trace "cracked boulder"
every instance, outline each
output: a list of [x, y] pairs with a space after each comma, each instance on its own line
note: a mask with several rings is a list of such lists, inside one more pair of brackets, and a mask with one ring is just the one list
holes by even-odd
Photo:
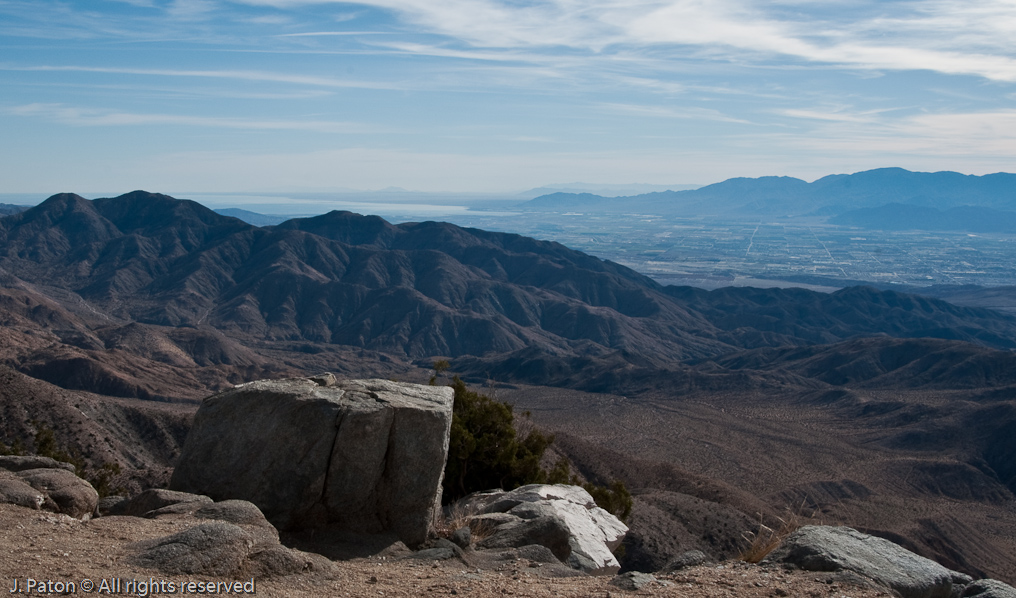
[[295, 530], [327, 526], [360, 533], [393, 532], [410, 547], [424, 543], [440, 506], [442, 474], [447, 455], [453, 403], [453, 389], [377, 380], [336, 380], [329, 375], [312, 378], [251, 382], [205, 399], [197, 413], [170, 484], [173, 490], [206, 495], [217, 501], [240, 498], [254, 503], [278, 529]]

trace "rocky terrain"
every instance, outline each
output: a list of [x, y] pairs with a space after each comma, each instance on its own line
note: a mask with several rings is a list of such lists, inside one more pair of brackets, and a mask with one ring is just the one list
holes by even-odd
[[[352, 595], [417, 592], [538, 595], [579, 595], [598, 590], [664, 595], [752, 595], [784, 596], [800, 590], [810, 595], [892, 595], [907, 598], [963, 597], [1012, 598], [1016, 589], [992, 578], [975, 580], [881, 538], [844, 527], [806, 526], [781, 532], [778, 542], [746, 547], [740, 561], [716, 565], [704, 551], [687, 551], [654, 569], [660, 576], [634, 571], [620, 573], [615, 555], [629, 529], [580, 486], [539, 484], [470, 494], [438, 514], [441, 472], [421, 471], [419, 459], [442, 462], [448, 455], [452, 398], [449, 389], [376, 380], [340, 380], [330, 375], [244, 384], [203, 401], [171, 485], [206, 489], [218, 496], [152, 488], [131, 496], [103, 498], [66, 463], [39, 456], [0, 456], [0, 531], [11, 550], [0, 557], [14, 594], [83, 593], [150, 595], [185, 593], [254, 594], [258, 591], [289, 596], [353, 590]], [[232, 409], [248, 404], [249, 421], [239, 421]], [[327, 430], [308, 435], [307, 423], [317, 419]], [[377, 439], [383, 466], [373, 462], [371, 441]], [[306, 444], [290, 447], [287, 441], [302, 433]], [[327, 460], [314, 459], [313, 453], [332, 454]]]
[[48, 429], [92, 471], [112, 462], [123, 467], [115, 482], [129, 494], [168, 485], [199, 402], [211, 393], [253, 380], [331, 372], [344, 377], [426, 382], [434, 359], [449, 358], [452, 371], [533, 416], [529, 421], [557, 435], [550, 458], [565, 456], [581, 478], [603, 484], [620, 478], [633, 490], [635, 504], [621, 566], [653, 572], [687, 550], [701, 550], [722, 562], [745, 549], [743, 535], [792, 514], [803, 522], [850, 525], [894, 541], [955, 571], [1016, 583], [1014, 487], [1016, 388], [1011, 350], [1016, 344], [1016, 318], [990, 309], [962, 308], [940, 300], [858, 287], [827, 295], [800, 290], [666, 288], [626, 268], [547, 242], [437, 223], [392, 225], [378, 218], [338, 212], [261, 228], [164, 196], [139, 192], [92, 202], [67, 193], [0, 221], [0, 442], [30, 447], [40, 429]]
[[[258, 594], [286, 598], [327, 595], [342, 596], [391, 596], [408, 598], [422, 595], [464, 595], [488, 598], [507, 596], [618, 596], [628, 594], [610, 584], [611, 578], [603, 576], [548, 578], [540, 575], [540, 563], [519, 559], [505, 560], [488, 569], [477, 569], [459, 561], [397, 560], [395, 553], [336, 561], [328, 573], [311, 572], [281, 578], [256, 580]], [[181, 527], [175, 520], [116, 517], [105, 517], [86, 522], [9, 505], [0, 505], [0, 541], [6, 548], [0, 552], [0, 569], [10, 590], [16, 578], [23, 587], [28, 578], [67, 582], [88, 579], [97, 584], [112, 577], [128, 580], [205, 581], [222, 582], [224, 578], [205, 575], [165, 575], [128, 562], [131, 544], [176, 533]], [[873, 598], [891, 595], [885, 590], [856, 588], [828, 574], [785, 571], [779, 568], [764, 568], [738, 563], [700, 565], [658, 578], [668, 586], [658, 584], [635, 594], [697, 598], [728, 596], [759, 598], [786, 596]]]

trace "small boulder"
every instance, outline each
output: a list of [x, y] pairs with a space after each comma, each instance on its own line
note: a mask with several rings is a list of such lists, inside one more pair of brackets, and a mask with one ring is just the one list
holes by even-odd
[[452, 533], [450, 537], [451, 542], [464, 549], [468, 549], [472, 542], [472, 536], [470, 527], [466, 526], [463, 526]]
[[322, 556], [290, 549], [281, 545], [272, 545], [251, 554], [249, 558], [249, 562], [244, 568], [245, 575], [250, 575], [256, 578], [268, 578], [281, 577], [311, 571], [330, 571], [334, 566], [328, 559]]
[[513, 558], [520, 559], [524, 559], [535, 563], [548, 564], [562, 564], [556, 557], [550, 549], [542, 545], [534, 544], [533, 545], [523, 546], [513, 551]]
[[709, 557], [704, 552], [697, 550], [692, 550], [686, 552], [671, 560], [661, 569], [660, 573], [671, 573], [686, 568], [701, 565], [709, 561]]
[[0, 456], [0, 469], [16, 472], [34, 469], [63, 469], [72, 473], [76, 471], [75, 466], [69, 463], [58, 461], [48, 457], [33, 455], [22, 456], [12, 455]]
[[448, 560], [454, 558], [459, 558], [464, 560], [464, 553], [462, 548], [450, 541], [443, 538], [438, 538], [433, 541], [425, 548], [406, 556], [405, 558], [420, 560]]
[[570, 556], [572, 551], [570, 543], [572, 537], [564, 520], [555, 516], [549, 516], [503, 524], [497, 528], [493, 534], [477, 542], [477, 547], [485, 549], [512, 548], [518, 548], [533, 544], [538, 544], [546, 547], [560, 560], [565, 563]]
[[160, 515], [190, 513], [205, 505], [212, 504], [212, 499], [207, 496], [164, 489], [148, 489], [113, 508], [111, 514], [138, 517], [156, 518]]
[[99, 497], [95, 489], [86, 481], [78, 477], [70, 471], [62, 468], [47, 468], [45, 469], [32, 469], [20, 471], [16, 475], [33, 488], [45, 494], [48, 500], [43, 503], [44, 508], [51, 504], [53, 509], [60, 513], [79, 519], [89, 519], [96, 510]]
[[97, 513], [101, 516], [107, 516], [115, 514], [129, 499], [127, 497], [118, 495], [113, 495], [100, 498], [97, 505]]
[[279, 533], [265, 518], [255, 505], [246, 501], [232, 500], [215, 503], [192, 500], [165, 506], [145, 514], [149, 517], [175, 517], [179, 522], [189, 524], [201, 522], [183, 531], [163, 538], [136, 543], [132, 563], [157, 569], [167, 574], [185, 573], [232, 577], [247, 577], [268, 578], [296, 574], [308, 571], [327, 571], [332, 569], [333, 564], [324, 557], [287, 548], [279, 543]]
[[1016, 588], [997, 580], [991, 579], [984, 579], [971, 582], [965, 587], [962, 594], [963, 598], [1016, 598]]
[[131, 559], [134, 564], [157, 569], [166, 574], [180, 574], [231, 577], [240, 573], [254, 545], [254, 539], [238, 526], [224, 522], [212, 522], [199, 525], [169, 536], [140, 543], [140, 551]]
[[656, 583], [656, 579], [653, 575], [634, 571], [630, 571], [616, 576], [610, 581], [611, 585], [626, 591], [637, 591], [651, 584]]
[[11, 504], [37, 510], [41, 509], [46, 500], [45, 494], [37, 490], [22, 480], [14, 478], [0, 479], [0, 503]]
[[935, 562], [915, 554], [887, 540], [862, 533], [848, 527], [805, 526], [791, 534], [763, 561], [791, 564], [808, 571], [850, 571], [871, 579], [898, 592], [904, 598], [951, 598], [953, 586], [953, 572]]

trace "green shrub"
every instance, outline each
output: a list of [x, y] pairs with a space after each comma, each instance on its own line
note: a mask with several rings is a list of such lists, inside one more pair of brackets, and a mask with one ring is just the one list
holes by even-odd
[[443, 493], [444, 501], [450, 502], [476, 491], [498, 488], [512, 489], [525, 484], [546, 482], [546, 473], [540, 466], [540, 459], [554, 438], [534, 429], [520, 439], [517, 433], [512, 406], [468, 389], [463, 381], [456, 376], [451, 384], [455, 394], [448, 461], [445, 471]]
[[553, 437], [532, 429], [520, 439], [512, 406], [468, 389], [463, 381], [456, 376], [451, 383], [455, 396], [448, 457], [443, 484], [443, 499], [447, 504], [473, 492], [498, 488], [510, 490], [523, 485], [541, 483], [580, 485], [590, 493], [597, 505], [625, 521], [631, 513], [632, 497], [623, 483], [616, 480], [606, 487], [582, 482], [571, 472], [568, 460], [562, 456], [549, 472], [540, 467], [541, 457], [553, 441]]
[[582, 484], [592, 497], [598, 506], [618, 517], [622, 521], [627, 521], [632, 509], [633, 501], [630, 493], [622, 481], [616, 480], [607, 486], [598, 486], [590, 483]]

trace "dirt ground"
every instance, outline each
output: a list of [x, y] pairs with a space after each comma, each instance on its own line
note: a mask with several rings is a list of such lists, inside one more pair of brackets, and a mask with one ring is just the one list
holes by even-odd
[[[319, 596], [396, 597], [453, 595], [483, 598], [507, 596], [598, 597], [636, 595], [684, 597], [801, 597], [872, 598], [890, 594], [847, 584], [826, 574], [817, 575], [732, 562], [695, 567], [658, 577], [658, 582], [632, 593], [610, 585], [611, 576], [551, 578], [540, 576], [540, 565], [526, 560], [506, 561], [491, 569], [471, 569], [459, 561], [392, 560], [377, 556], [336, 562], [330, 573], [310, 573], [274, 579], [254, 579], [253, 590], [257, 595], [287, 597]], [[180, 520], [155, 520], [127, 517], [105, 517], [83, 522], [68, 517], [9, 505], [0, 505], [0, 574], [9, 595], [86, 594], [105, 595], [102, 584], [105, 580], [112, 594], [141, 596], [199, 593], [197, 582], [242, 582], [229, 593], [249, 593], [251, 580], [216, 579], [203, 576], [163, 576], [157, 571], [128, 564], [132, 543], [176, 533], [189, 524]], [[120, 579], [118, 589], [112, 580]]]

